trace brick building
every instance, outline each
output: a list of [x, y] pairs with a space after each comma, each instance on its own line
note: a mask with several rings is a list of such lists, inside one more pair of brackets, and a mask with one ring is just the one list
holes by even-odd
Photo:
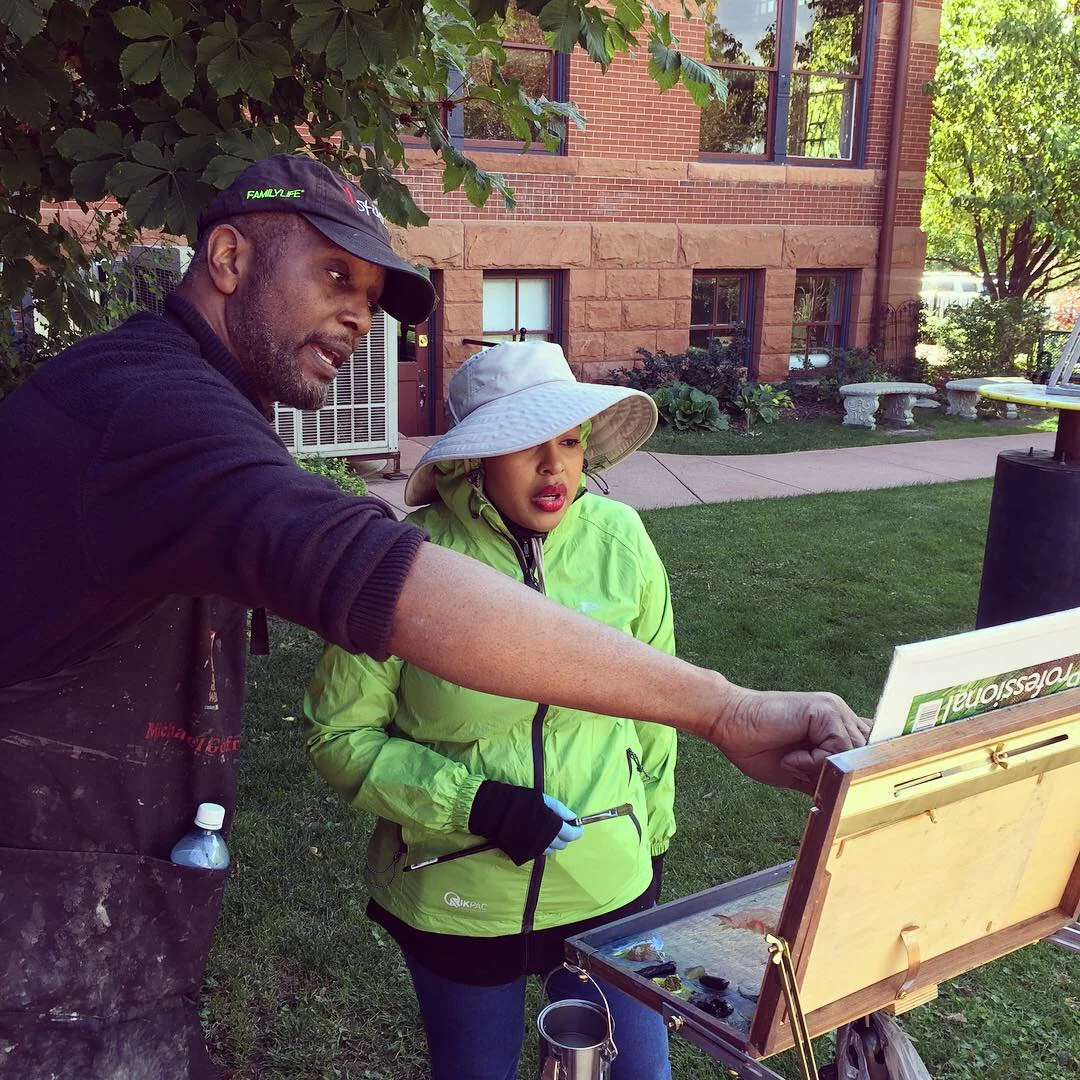
[[396, 235], [401, 252], [431, 269], [441, 302], [430, 324], [401, 339], [400, 427], [408, 435], [443, 430], [440, 403], [446, 378], [482, 342], [524, 333], [560, 341], [579, 376], [595, 379], [632, 360], [638, 347], [676, 352], [746, 325], [750, 372], [762, 381], [785, 378], [790, 369], [823, 364], [829, 348], [865, 345], [877, 339], [881, 310], [918, 298], [926, 236], [918, 229], [931, 115], [922, 87], [934, 74], [941, 0], [710, 0], [705, 19], [686, 20], [671, 2], [672, 28], [686, 53], [725, 70], [729, 99], [703, 114], [680, 85], [661, 95], [647, 73], [648, 53], [619, 58], [604, 75], [579, 50], [567, 59], [547, 52], [537, 31], [522, 18], [509, 60], [530, 90], [573, 101], [586, 117], [586, 130], [569, 129], [558, 152], [522, 152], [477, 105], [447, 117], [450, 132], [482, 167], [502, 174], [516, 193], [517, 207], [509, 213], [496, 196], [480, 211], [459, 193], [443, 194], [440, 169], [430, 152], [412, 151], [406, 181], [431, 224]]

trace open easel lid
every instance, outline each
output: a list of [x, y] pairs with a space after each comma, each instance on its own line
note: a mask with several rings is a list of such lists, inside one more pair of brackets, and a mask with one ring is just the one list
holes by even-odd
[[[790, 947], [801, 1004], [812, 1037], [909, 997], [1060, 929], [1074, 918], [1080, 905], [1080, 690], [1075, 690], [834, 756], [823, 770], [776, 932]], [[791, 1026], [777, 976], [765, 981], [748, 1042], [763, 1057], [792, 1045]]]

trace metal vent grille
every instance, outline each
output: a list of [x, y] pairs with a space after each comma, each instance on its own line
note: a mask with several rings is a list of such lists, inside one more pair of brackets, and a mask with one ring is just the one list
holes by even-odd
[[371, 329], [339, 372], [331, 387], [325, 405], [318, 410], [298, 410], [278, 405], [275, 409], [275, 426], [279, 436], [292, 453], [338, 456], [384, 452], [392, 453], [397, 451], [396, 347], [397, 341], [397, 323], [380, 311], [374, 319]]

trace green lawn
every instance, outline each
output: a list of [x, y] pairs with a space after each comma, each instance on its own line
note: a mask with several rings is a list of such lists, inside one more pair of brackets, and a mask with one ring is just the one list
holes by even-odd
[[1035, 409], [1021, 409], [1021, 419], [1010, 421], [995, 417], [981, 417], [974, 421], [945, 416], [941, 410], [915, 410], [916, 428], [902, 429], [879, 426], [875, 431], [841, 425], [841, 414], [794, 420], [788, 413], [772, 424], [755, 426], [748, 437], [741, 421], [733, 421], [729, 430], [717, 432], [680, 432], [666, 426], [658, 428], [642, 449], [648, 452], [701, 455], [731, 455], [764, 454], [939, 439], [949, 439], [1056, 431], [1056, 413]]
[[[236, 866], [211, 962], [206, 1018], [211, 1042], [232, 1080], [423, 1080], [425, 1065], [409, 983], [395, 945], [362, 916], [366, 898], [360, 879], [369, 820], [350, 810], [312, 774], [300, 749], [299, 701], [319, 646], [308, 633], [278, 623], [271, 657], [253, 658], [238, 815], [231, 844]], [[872, 712], [893, 644], [967, 629], [973, 621], [990, 491], [989, 481], [652, 511], [643, 515], [672, 576], [680, 654], [755, 687], [823, 687], [838, 691], [863, 713]], [[942, 988], [942, 997], [903, 1018], [936, 1080], [1073, 1080], [1080, 1072], [1080, 960], [1046, 944], [1013, 954]], [[793, 857], [809, 803], [803, 796], [756, 786], [730, 768], [708, 745], [684, 737], [679, 772], [679, 830], [666, 864], [666, 900]], [[683, 1041], [673, 1041], [674, 1080], [720, 1080], [726, 1073]], [[531, 1078], [536, 1044], [531, 1038], [521, 1076]], [[789, 1077], [797, 1075], [788, 1057], [770, 1063]]]

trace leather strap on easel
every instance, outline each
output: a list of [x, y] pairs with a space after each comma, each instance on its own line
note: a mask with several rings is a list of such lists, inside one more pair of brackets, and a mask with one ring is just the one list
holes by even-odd
[[784, 939], [767, 934], [766, 938], [769, 948], [771, 962], [778, 967], [783, 992], [791, 1019], [794, 1046], [804, 1080], [820, 1080], [813, 1053], [812, 1045], [798, 993], [794, 967], [788, 945]]
[[920, 928], [918, 925], [910, 924], [900, 929], [900, 935], [907, 953], [907, 969], [905, 978], [897, 993], [897, 998], [903, 998], [913, 987], [917, 978], [921, 964], [921, 949], [917, 934]]

